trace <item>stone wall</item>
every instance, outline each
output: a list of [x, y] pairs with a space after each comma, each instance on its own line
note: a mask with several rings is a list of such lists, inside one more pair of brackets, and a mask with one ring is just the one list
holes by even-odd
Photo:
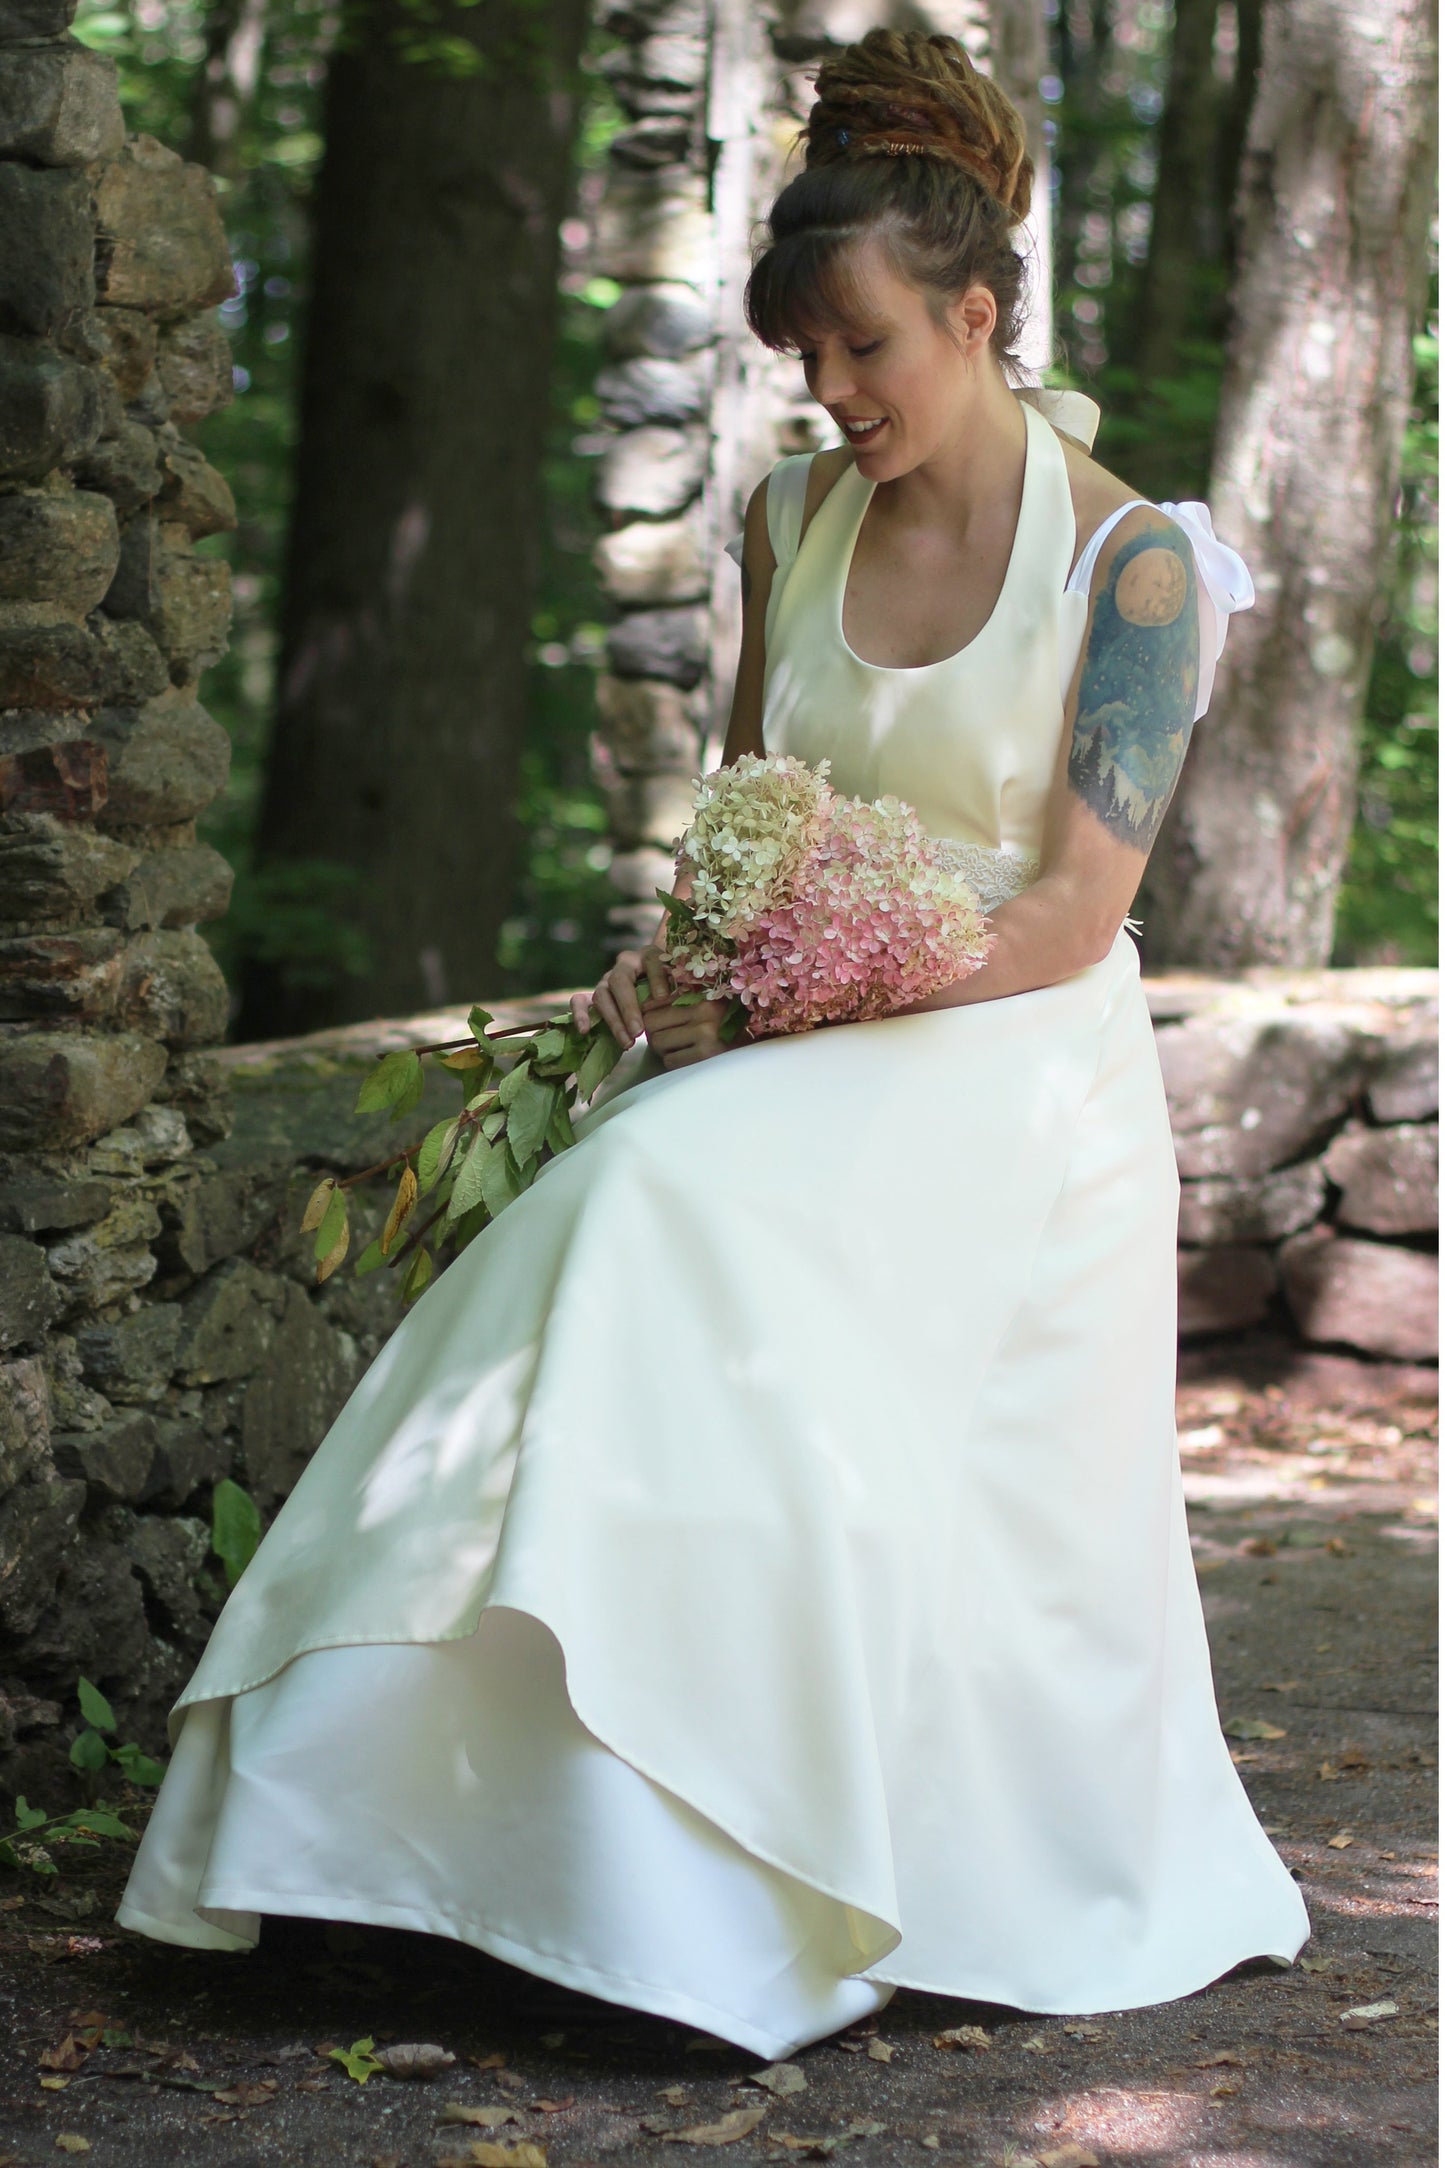
[[[230, 614], [228, 567], [195, 544], [236, 524], [230, 491], [184, 431], [232, 395], [229, 346], [211, 308], [234, 289], [231, 262], [209, 177], [145, 136], [126, 140], [113, 65], [68, 34], [74, 0], [0, 0], [0, 1212], [0, 1767], [24, 1785], [31, 1742], [52, 1740], [81, 1670], [156, 1711], [182, 1676], [206, 1629], [194, 1578], [209, 1538], [190, 1505], [225, 1455], [207, 1441], [206, 1342], [198, 1313], [178, 1298], [204, 1278], [220, 1219], [200, 1158], [230, 1124], [216, 1046], [227, 1024], [227, 990], [198, 925], [227, 908], [230, 867], [195, 835], [195, 818], [226, 782], [230, 745], [198, 700], [199, 673], [225, 650]], [[230, 1248], [256, 1234], [238, 1197]]]

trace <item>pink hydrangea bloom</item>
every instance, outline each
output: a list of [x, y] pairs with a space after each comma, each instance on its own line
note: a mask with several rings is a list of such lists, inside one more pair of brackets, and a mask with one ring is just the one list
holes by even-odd
[[693, 871], [695, 904], [700, 894], [704, 909], [674, 916], [667, 951], [676, 976], [709, 994], [732, 993], [743, 1005], [750, 1037], [804, 1032], [825, 1024], [883, 1017], [967, 976], [985, 962], [993, 937], [976, 892], [964, 878], [942, 866], [917, 814], [894, 797], [868, 803], [839, 797], [825, 781], [826, 763], [813, 770], [794, 760], [747, 758], [704, 778], [679, 859]]

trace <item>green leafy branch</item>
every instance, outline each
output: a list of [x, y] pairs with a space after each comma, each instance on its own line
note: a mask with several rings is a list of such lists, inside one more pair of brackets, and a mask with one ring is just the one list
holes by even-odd
[[[590, 1099], [618, 1060], [621, 1047], [600, 1021], [584, 1034], [565, 1011], [534, 1026], [491, 1029], [495, 1018], [479, 1005], [468, 1016], [470, 1037], [391, 1052], [382, 1056], [359, 1090], [356, 1113], [389, 1111], [393, 1122], [412, 1112], [424, 1096], [428, 1056], [459, 1076], [464, 1101], [458, 1114], [435, 1123], [419, 1143], [345, 1178], [325, 1177], [307, 1201], [299, 1231], [313, 1235], [317, 1282], [325, 1282], [347, 1258], [351, 1240], [349, 1192], [362, 1184], [400, 1171], [385, 1226], [354, 1262], [354, 1276], [403, 1265], [401, 1300], [408, 1304], [427, 1287], [444, 1248], [453, 1256], [530, 1185], [543, 1164], [573, 1144], [572, 1108]], [[433, 1206], [419, 1224], [412, 1224], [422, 1198]]]

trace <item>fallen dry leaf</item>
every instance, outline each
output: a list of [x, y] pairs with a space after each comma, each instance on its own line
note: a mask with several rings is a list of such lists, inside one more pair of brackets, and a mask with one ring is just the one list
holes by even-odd
[[42, 2050], [37, 2060], [40, 2068], [55, 2071], [72, 2072], [84, 2067], [88, 2050], [80, 2044], [73, 2031], [67, 2033], [59, 2044]]
[[1218, 2084], [1210, 2089], [1210, 2098], [1222, 2098], [1232, 2096], [1240, 2092], [1242, 2088], [1238, 2080], [1233, 2080]]
[[1195, 2067], [1201, 2069], [1224, 2065], [1244, 2066], [1244, 2059], [1234, 2051], [1221, 2051], [1214, 2052], [1196, 2060]]
[[465, 2154], [442, 2156], [435, 2168], [546, 2168], [546, 2154], [544, 2148], [528, 2141], [509, 2144], [484, 2140], [472, 2142]]
[[1328, 1972], [1333, 1969], [1333, 1961], [1327, 1958], [1317, 1957], [1306, 1957], [1299, 1960], [1300, 1968], [1308, 1972], [1317, 1973]]
[[1105, 2037], [1105, 2028], [1099, 2024], [1088, 2022], [1064, 2023], [1062, 2029], [1064, 2033], [1086, 2041], [1092, 2041]]
[[866, 2052], [870, 2059], [886, 2064], [891, 2062], [895, 2051], [892, 2045], [878, 2038], [874, 2038], [868, 2044]]
[[1099, 2156], [1088, 2148], [1070, 2140], [1059, 2147], [1050, 2149], [1037, 2156], [1040, 2168], [1100, 2168]]
[[1341, 2023], [1350, 2029], [1359, 2029], [1384, 2019], [1399, 2015], [1399, 2006], [1395, 2001], [1387, 1999], [1347, 2010], [1341, 2014]]
[[474, 2067], [484, 2070], [499, 2070], [505, 2067], [505, 2054], [501, 2052], [493, 2052], [485, 2056], [468, 2055], [467, 2059]]
[[675, 2085], [659, 2090], [658, 2097], [675, 2107], [684, 2106], [690, 2097], [690, 2092], [688, 2088], [680, 2085]]
[[716, 2146], [734, 2143], [749, 2134], [764, 2118], [768, 2112], [766, 2104], [755, 2107], [739, 2108], [726, 2113], [716, 2121], [662, 2134], [665, 2142], [679, 2142], [702, 2146]]
[[455, 2102], [447, 2102], [438, 2111], [437, 2120], [444, 2124], [461, 2124], [489, 2129], [494, 2129], [519, 2120], [515, 2112], [508, 2107], [492, 2105], [478, 2106]]
[[807, 2089], [807, 2078], [797, 2065], [787, 2062], [782, 2062], [765, 2068], [750, 2075], [749, 2082], [764, 2088], [776, 2097], [782, 2098], [797, 2094]]
[[64, 2089], [70, 2084], [71, 2080], [69, 2076], [61, 2075], [45, 2075], [40, 2078], [39, 2083], [43, 2089], [59, 2090]]
[[429, 2078], [456, 2062], [455, 2054], [434, 2043], [404, 2043], [373, 2049], [372, 2058], [386, 2074], [395, 2079]]
[[1288, 1736], [1285, 1729], [1258, 1718], [1241, 1717], [1232, 1719], [1224, 1724], [1222, 1728], [1227, 1737], [1250, 1741], [1274, 1741]]
[[1247, 1539], [1239, 1546], [1243, 1553], [1250, 1556], [1271, 1557], [1277, 1554], [1278, 1546], [1273, 1539], [1263, 1536], [1258, 1536]]
[[59, 2133], [54, 2142], [57, 2149], [76, 2154], [91, 2150], [91, 2142], [80, 2134], [74, 2133]]
[[1053, 2052], [1058, 2043], [1045, 2034], [1035, 2034], [1021, 2043], [1023, 2052], [1042, 2054]]
[[1326, 1759], [1319, 1766], [1316, 1773], [1318, 1781], [1330, 1782], [1338, 1781], [1341, 1773], [1339, 1769]]
[[540, 2044], [546, 2048], [554, 2050], [565, 2045], [566, 2035], [564, 2031], [555, 2031], [539, 2035]]
[[1333, 1849], [1342, 1850], [1350, 1847], [1355, 1841], [1353, 1834], [1347, 1831], [1341, 1831], [1327, 1840], [1328, 1847]]
[[920, 2142], [926, 2148], [932, 2150], [939, 2150], [941, 2141], [938, 2133], [928, 2133], [923, 2136]]
[[576, 2105], [576, 2095], [570, 2095], [557, 2099], [541, 2097], [533, 2100], [528, 2104], [533, 2110], [547, 2114], [563, 2113]]
[[217, 2101], [233, 2106], [250, 2106], [260, 2104], [274, 2098], [278, 2083], [274, 2078], [253, 2083], [244, 2082], [225, 2089], [215, 2091], [212, 2097]]
[[983, 2051], [991, 2049], [991, 2040], [985, 2029], [976, 2025], [962, 2025], [934, 2035], [932, 2045], [938, 2049], [953, 2049]]

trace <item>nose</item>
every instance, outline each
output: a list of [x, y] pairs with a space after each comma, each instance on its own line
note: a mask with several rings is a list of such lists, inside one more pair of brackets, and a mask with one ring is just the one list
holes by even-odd
[[816, 356], [810, 372], [810, 389], [815, 401], [824, 406], [831, 406], [854, 396], [856, 391], [855, 376], [849, 356], [844, 352], [834, 354], [821, 350]]

